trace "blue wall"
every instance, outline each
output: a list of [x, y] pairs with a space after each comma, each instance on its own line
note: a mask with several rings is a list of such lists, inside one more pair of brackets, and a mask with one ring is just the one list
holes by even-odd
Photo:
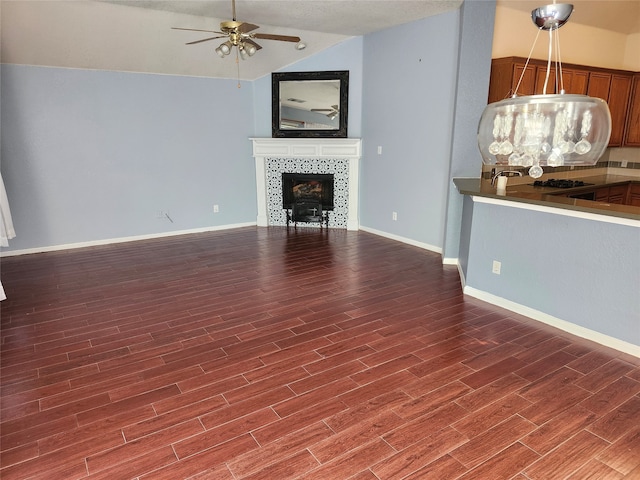
[[[10, 250], [29, 249], [256, 221], [255, 169], [248, 140], [253, 130], [251, 85], [246, 83], [238, 90], [236, 81], [82, 70], [2, 65], [2, 171], [8, 194], [17, 237], [10, 242]], [[165, 217], [157, 218], [160, 211], [168, 213], [174, 223]], [[213, 215], [213, 204], [219, 204], [220, 213]]]
[[[428, 18], [366, 36], [364, 45], [363, 120], [363, 153], [360, 203], [361, 207], [360, 223], [364, 227], [405, 238], [437, 250], [442, 246], [452, 129], [455, 98], [459, 11]], [[392, 212], [397, 212], [397, 221], [392, 221]], [[382, 147], [382, 154], [378, 154], [378, 146]]]
[[462, 219], [463, 209], [462, 197], [452, 183], [451, 179], [458, 177], [476, 177], [480, 175], [482, 161], [477, 144], [477, 128], [479, 119], [487, 103], [495, 11], [495, 2], [485, 1], [465, 1], [461, 10], [461, 18], [457, 85], [452, 147], [449, 170], [449, 177], [443, 254], [444, 260], [461, 258], [460, 250], [467, 250], [468, 246], [459, 243], [469, 239], [461, 239], [461, 225], [470, 219]]
[[[498, 205], [475, 202], [473, 207], [466, 279], [465, 285], [585, 328], [640, 346], [640, 297], [638, 290], [640, 281], [640, 228], [636, 227]], [[492, 260], [501, 261], [501, 275], [492, 274]], [[472, 206], [465, 202], [465, 209]]]
[[[350, 70], [349, 137], [363, 137], [364, 152], [361, 167], [361, 224], [370, 229], [445, 251], [445, 257], [458, 259], [469, 287], [640, 346], [638, 229], [470, 202], [450, 187], [453, 176], [478, 176], [481, 165], [475, 141], [477, 120], [486, 102], [495, 1], [464, 1], [461, 10], [363, 37], [353, 38], [291, 66], [282, 71]], [[6, 250], [40, 249], [63, 245], [177, 231], [252, 223], [256, 220], [255, 168], [249, 137], [271, 137], [271, 79], [269, 75], [236, 88], [236, 80], [227, 80], [6, 65], [1, 66], [1, 140], [2, 170], [18, 235]], [[502, 261], [502, 276], [491, 275], [491, 260]], [[563, 267], [560, 274], [549, 273], [547, 266], [555, 262]], [[174, 223], [155, 215], [167, 211]], [[398, 211], [398, 222], [391, 221], [391, 211]], [[220, 213], [213, 215], [213, 204], [220, 205]]]
[[[330, 71], [349, 70], [349, 75], [348, 138], [360, 138], [362, 134], [362, 82], [363, 74], [362, 59], [363, 37], [356, 37], [351, 39], [344, 41], [313, 56], [300, 61], [277, 71], [282, 72]], [[267, 75], [253, 82], [253, 86], [255, 98], [254, 106], [255, 126], [255, 137], [270, 138], [272, 134], [272, 113], [271, 108], [272, 102], [271, 75]]]

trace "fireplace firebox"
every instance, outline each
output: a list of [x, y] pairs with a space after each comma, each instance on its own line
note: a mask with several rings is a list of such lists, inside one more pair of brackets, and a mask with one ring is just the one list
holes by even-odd
[[292, 209], [295, 203], [302, 203], [317, 202], [322, 206], [322, 210], [327, 211], [334, 209], [334, 174], [312, 174], [290, 173], [282, 173], [282, 188], [283, 208], [287, 210]]

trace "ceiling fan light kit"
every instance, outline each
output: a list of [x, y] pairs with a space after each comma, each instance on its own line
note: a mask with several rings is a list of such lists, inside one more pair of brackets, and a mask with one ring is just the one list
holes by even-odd
[[[566, 166], [595, 165], [607, 147], [611, 131], [611, 118], [608, 106], [604, 100], [583, 95], [565, 94], [560, 57], [558, 29], [566, 23], [573, 10], [573, 4], [553, 4], [533, 9], [531, 17], [539, 32], [545, 30], [549, 32], [549, 42], [547, 68], [542, 95], [517, 96], [517, 91], [531, 57], [530, 53], [513, 97], [487, 105], [478, 125], [478, 144], [484, 164], [529, 167], [528, 175], [537, 179], [544, 173], [542, 166], [555, 167]], [[554, 45], [556, 50], [555, 73], [555, 94], [546, 94], [551, 68]]]
[[235, 0], [232, 0], [232, 6], [233, 20], [220, 22], [220, 31], [218, 31], [173, 27], [172, 29], [213, 33], [219, 35], [190, 42], [186, 45], [191, 45], [222, 38], [228, 39], [215, 49], [216, 54], [222, 58], [229, 56], [234, 46], [239, 55], [243, 60], [254, 55], [262, 47], [253, 40], [260, 39], [282, 41], [296, 43], [295, 47], [296, 51], [305, 49], [307, 45], [298, 36], [277, 35], [273, 34], [255, 33], [253, 32], [260, 27], [250, 23], [237, 21], [236, 18]]
[[215, 52], [222, 58], [223, 58], [231, 52], [232, 44], [228, 41], [223, 43], [220, 46], [215, 49]]

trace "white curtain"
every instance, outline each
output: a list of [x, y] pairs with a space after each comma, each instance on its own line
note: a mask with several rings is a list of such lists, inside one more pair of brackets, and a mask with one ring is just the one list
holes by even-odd
[[[3, 180], [0, 173], [0, 246], [6, 247], [9, 245], [8, 241], [16, 236], [15, 230], [14, 229], [7, 196]], [[0, 281], [0, 300], [7, 299], [3, 288]]]

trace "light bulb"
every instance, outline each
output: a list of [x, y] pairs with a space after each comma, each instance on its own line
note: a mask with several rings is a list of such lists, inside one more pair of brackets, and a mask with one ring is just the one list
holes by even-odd
[[219, 48], [224, 55], [228, 55], [229, 54], [231, 50], [231, 45], [229, 41], [222, 43]]

